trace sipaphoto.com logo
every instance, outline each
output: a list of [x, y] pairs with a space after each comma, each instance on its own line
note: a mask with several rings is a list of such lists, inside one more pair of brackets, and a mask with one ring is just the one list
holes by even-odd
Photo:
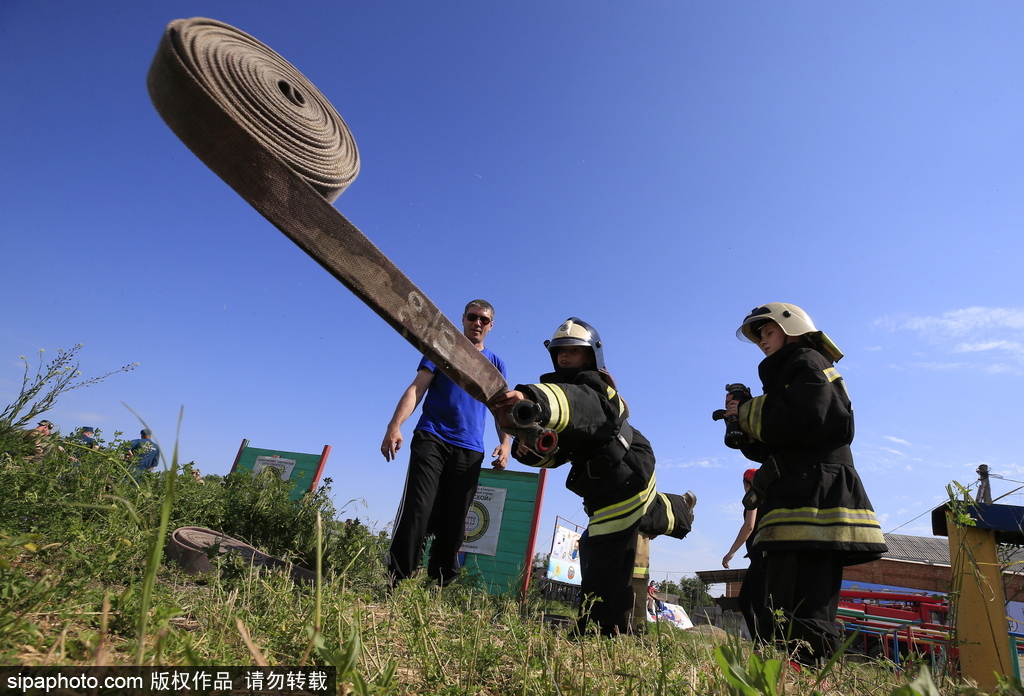
[[6, 683], [7, 688], [22, 693], [61, 691], [59, 692], [76, 691], [117, 690], [129, 689], [134, 690], [142, 690], [146, 681], [140, 676], [124, 676], [108, 675], [102, 678], [86, 674], [67, 674], [59, 672], [48, 676], [25, 674], [11, 675], [7, 676]]
[[325, 696], [336, 692], [336, 667], [254, 667], [234, 666], [228, 667], [206, 666], [201, 667], [63, 666], [28, 667], [0, 666], [0, 696], [51, 694], [63, 696], [163, 696], [212, 696], [255, 693], [283, 696], [287, 694], [309, 694], [313, 696]]

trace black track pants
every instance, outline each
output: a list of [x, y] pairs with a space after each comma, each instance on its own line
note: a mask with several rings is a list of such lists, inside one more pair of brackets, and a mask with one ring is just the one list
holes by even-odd
[[410, 458], [405, 487], [396, 520], [388, 558], [388, 569], [393, 583], [408, 577], [419, 567], [426, 539], [429, 534], [434, 534], [428, 565], [428, 575], [446, 586], [459, 575], [458, 552], [464, 540], [466, 516], [475, 494], [484, 453], [455, 446], [426, 431], [415, 430], [410, 448]]

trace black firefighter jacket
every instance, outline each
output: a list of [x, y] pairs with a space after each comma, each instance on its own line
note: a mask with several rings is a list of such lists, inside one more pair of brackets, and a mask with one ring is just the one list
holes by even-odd
[[844, 381], [829, 359], [810, 347], [790, 343], [762, 361], [758, 369], [765, 393], [739, 406], [739, 423], [752, 441], [741, 449], [747, 458], [762, 463], [753, 485], [763, 496], [758, 502], [758, 527], [753, 547], [759, 551], [814, 549], [847, 551], [847, 565], [873, 560], [887, 550], [879, 523], [854, 465], [850, 447], [854, 434], [853, 412]]
[[[656, 492], [655, 457], [649, 441], [628, 424], [628, 407], [617, 391], [603, 380], [599, 372], [591, 370], [563, 370], [543, 375], [539, 384], [519, 385], [515, 388], [541, 407], [540, 424], [557, 432], [559, 439], [557, 452], [543, 456], [530, 452], [515, 459], [529, 466], [552, 468], [571, 462], [571, 469], [566, 481], [566, 487], [584, 499], [584, 507], [590, 518], [588, 532], [591, 536], [621, 532], [639, 523], [639, 529], [652, 536], [667, 534], [681, 538], [689, 532], [692, 515], [681, 496]], [[516, 452], [518, 443], [514, 443], [511, 451]]]

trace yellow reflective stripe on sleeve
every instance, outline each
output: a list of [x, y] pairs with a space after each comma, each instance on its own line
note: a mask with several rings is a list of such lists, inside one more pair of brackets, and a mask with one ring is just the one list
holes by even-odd
[[542, 468], [552, 468], [557, 466], [557, 462], [553, 455], [549, 454], [539, 461], [535, 463], [530, 465], [535, 467]]
[[[607, 397], [610, 402], [615, 400], [618, 395], [616, 391], [612, 387], [608, 386], [606, 389], [606, 393]], [[619, 416], [621, 417], [626, 409], [625, 401], [619, 397], [618, 400], [618, 406]]]
[[547, 384], [537, 384], [533, 387], [547, 399], [550, 413], [550, 420], [546, 423], [542, 423], [543, 426], [559, 432], [563, 431], [567, 426], [570, 418], [570, 412], [568, 401], [562, 388], [557, 385]]
[[638, 566], [633, 568], [633, 576], [635, 577], [646, 578], [649, 574], [649, 567], [640, 567]]
[[676, 520], [671, 502], [668, 497], [668, 496], [662, 493], [657, 494], [661, 498], [664, 505], [667, 518], [667, 529], [664, 534], [671, 534], [675, 529], [675, 524]]
[[823, 372], [829, 382], [832, 382], [842, 377], [834, 367], [830, 367], [823, 370]]
[[645, 490], [625, 500], [598, 510], [590, 517], [588, 528], [588, 535], [592, 537], [597, 535], [610, 534], [627, 529], [641, 519], [653, 502], [656, 492], [656, 478], [652, 476]]
[[741, 405], [739, 411], [740, 425], [742, 429], [757, 440], [761, 440], [762, 412], [765, 397], [762, 395], [754, 398]]

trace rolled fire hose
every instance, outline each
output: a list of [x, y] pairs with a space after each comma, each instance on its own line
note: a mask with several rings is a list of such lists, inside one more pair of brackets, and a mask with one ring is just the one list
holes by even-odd
[[176, 135], [209, 167], [266, 218], [388, 322], [450, 378], [481, 402], [508, 389], [499, 371], [375, 245], [330, 204], [358, 174], [359, 156], [350, 130], [328, 101], [307, 79], [277, 53], [244, 32], [212, 19], [192, 18], [169, 23], [148, 74], [147, 85], [157, 111]]
[[296, 583], [314, 583], [315, 573], [279, 558], [268, 555], [243, 542], [214, 530], [198, 527], [182, 527], [175, 530], [168, 539], [165, 552], [168, 557], [178, 563], [188, 575], [214, 575], [218, 572], [210, 557], [214, 548], [218, 554], [237, 554], [253, 566], [264, 568], [285, 568]]

